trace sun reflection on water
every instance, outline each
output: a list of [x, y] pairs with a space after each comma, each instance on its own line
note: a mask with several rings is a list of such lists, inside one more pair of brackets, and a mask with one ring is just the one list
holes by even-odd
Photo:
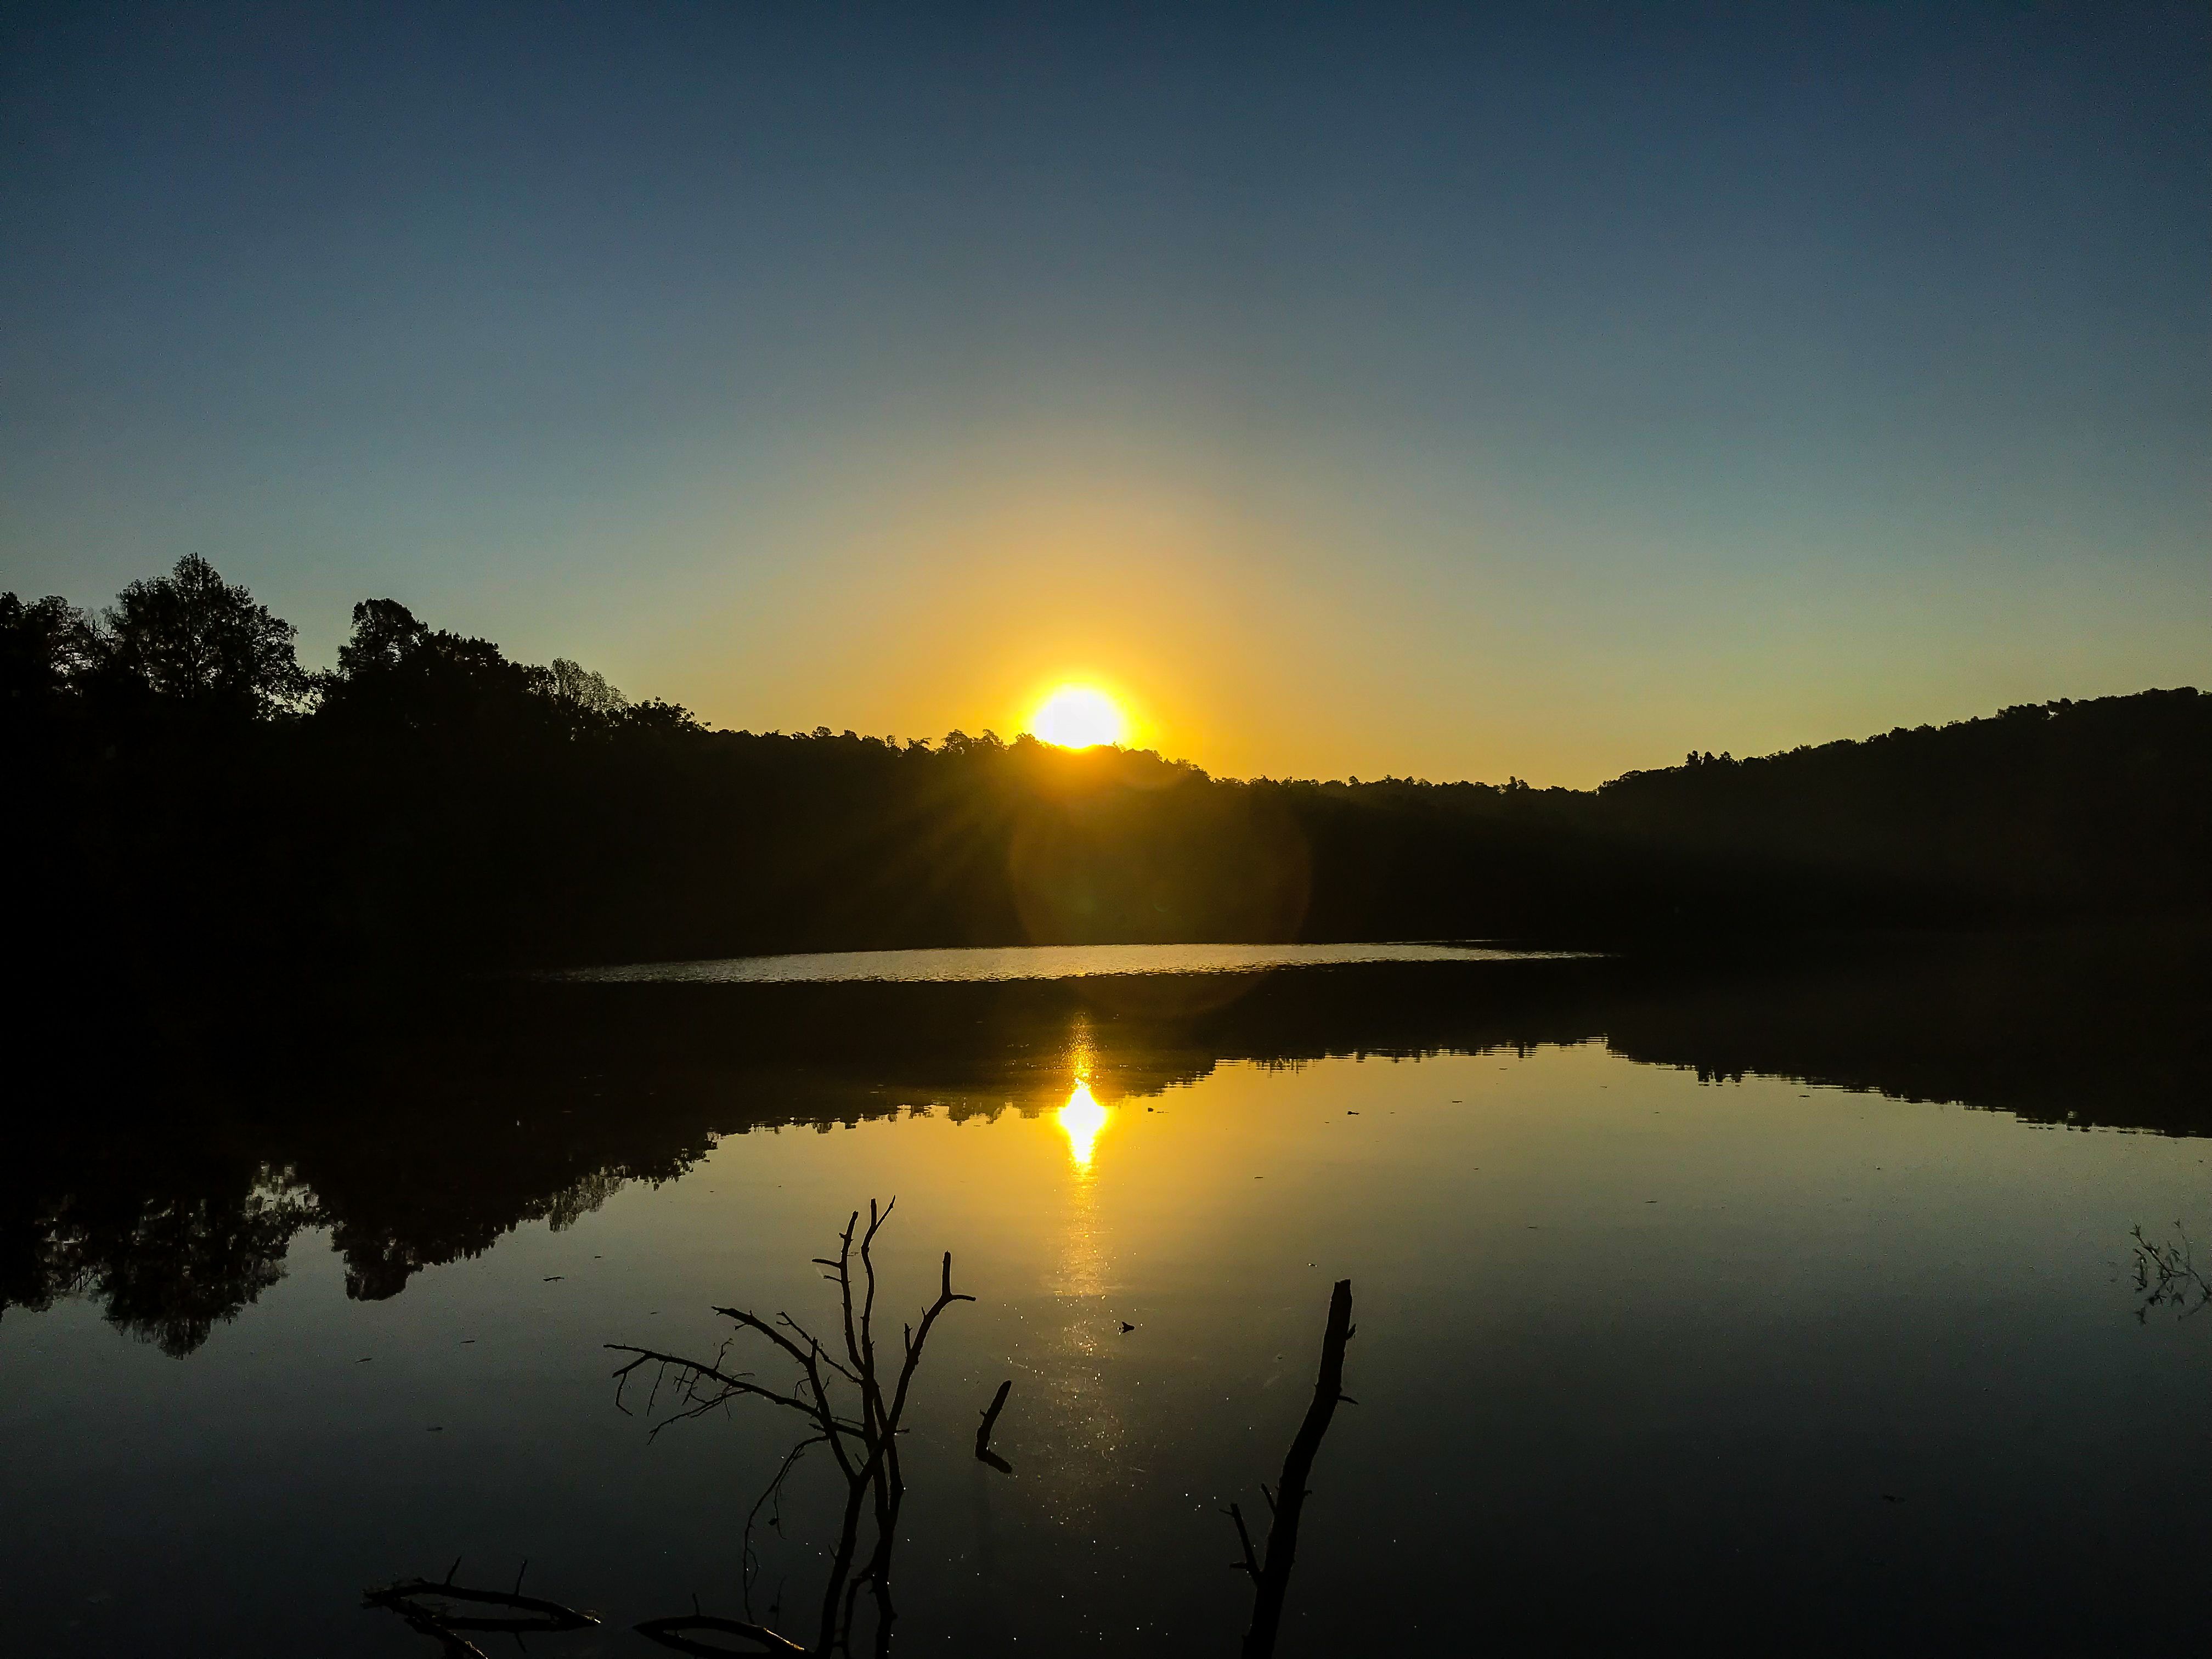
[[1090, 1173], [1097, 1138], [1109, 1121], [1109, 1112], [1092, 1097], [1088, 1079], [1079, 1077], [1068, 1098], [1057, 1115], [1057, 1121], [1068, 1138], [1071, 1159], [1079, 1173]]

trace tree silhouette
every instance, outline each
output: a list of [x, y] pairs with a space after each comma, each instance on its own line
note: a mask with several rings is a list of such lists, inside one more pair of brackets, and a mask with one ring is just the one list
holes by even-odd
[[629, 700], [600, 674], [586, 669], [572, 659], [556, 657], [549, 670], [550, 695], [586, 713], [601, 715], [617, 714], [629, 707]]
[[511, 662], [491, 641], [430, 629], [398, 601], [385, 599], [362, 601], [353, 608], [353, 634], [339, 649], [336, 672], [324, 680], [321, 714], [335, 726], [396, 732], [458, 727], [508, 720], [532, 708], [529, 700], [550, 691], [554, 678], [547, 671]]
[[97, 659], [100, 640], [92, 620], [56, 595], [26, 602], [12, 592], [0, 593], [0, 716], [17, 723], [47, 713], [69, 695]]
[[492, 641], [435, 629], [392, 598], [362, 600], [331, 672], [305, 675], [288, 624], [196, 557], [127, 589], [97, 625], [59, 599], [0, 599], [0, 675], [9, 781], [40, 809], [0, 825], [0, 855], [48, 878], [22, 900], [25, 940], [58, 962], [125, 958], [165, 982], [291, 956], [362, 973], [922, 945], [1502, 937], [1581, 943], [1877, 927], [2047, 924], [2212, 914], [2212, 699], [2188, 689], [2008, 708], [1996, 716], [1745, 759], [1695, 751], [1683, 765], [1625, 775], [1591, 792], [1474, 782], [1224, 780], [1155, 753], [953, 732], [937, 744], [836, 732], [711, 732], [678, 704], [629, 699], [574, 659], [517, 663]]
[[263, 717], [295, 709], [313, 684], [295, 656], [295, 627], [275, 617], [244, 588], [227, 583], [206, 560], [193, 554], [179, 560], [168, 576], [132, 582], [105, 615], [103, 657], [114, 671], [159, 699], [217, 714]]

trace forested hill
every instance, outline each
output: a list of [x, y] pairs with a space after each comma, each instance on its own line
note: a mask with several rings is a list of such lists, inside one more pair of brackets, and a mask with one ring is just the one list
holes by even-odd
[[1705, 756], [1579, 792], [1520, 784], [1223, 781], [1146, 751], [1071, 750], [955, 732], [939, 743], [708, 731], [680, 707], [630, 701], [577, 664], [517, 665], [489, 642], [436, 630], [392, 600], [364, 601], [334, 671], [303, 671], [288, 625], [197, 559], [131, 587], [97, 618], [59, 601], [0, 598], [0, 685], [18, 945], [67, 973], [88, 965], [159, 977], [240, 965], [276, 970], [579, 963], [786, 950], [975, 943], [1505, 936], [1569, 941], [1753, 930], [2212, 917], [2212, 698], [2189, 689], [2012, 708], [1991, 717], [1744, 760]]

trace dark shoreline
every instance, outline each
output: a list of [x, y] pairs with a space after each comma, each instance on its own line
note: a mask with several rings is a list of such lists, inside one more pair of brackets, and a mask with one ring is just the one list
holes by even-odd
[[1145, 1101], [1228, 1064], [1294, 1065], [1339, 1055], [1396, 1057], [1599, 1042], [1625, 1058], [1723, 1080], [1757, 1075], [2011, 1114], [2034, 1125], [2212, 1137], [2212, 938], [2191, 930], [1964, 938], [1871, 938], [1573, 958], [1311, 967], [1251, 975], [1141, 975], [974, 983], [587, 984], [489, 977], [379, 988], [293, 986], [133, 1025], [52, 1024], [16, 1036], [0, 1176], [0, 1309], [93, 1293], [118, 1323], [182, 1353], [273, 1284], [290, 1238], [305, 1226], [329, 1227], [356, 1299], [396, 1296], [422, 1268], [483, 1251], [518, 1224], [587, 1210], [626, 1181], [676, 1179], [725, 1135], [801, 1125], [823, 1130], [924, 1109], [956, 1118], [1051, 1111], [1066, 1099], [1079, 1054], [1102, 1103]]
[[2212, 930], [2183, 927], [1966, 935], [1877, 933], [1657, 945], [1589, 955], [1478, 961], [1305, 965], [1255, 973], [1139, 974], [993, 981], [592, 982], [515, 974], [348, 981], [301, 974], [241, 983], [190, 982], [151, 1004], [75, 982], [14, 1001], [8, 1014], [14, 1075], [27, 1091], [126, 1111], [150, 1085], [172, 1114], [187, 1101], [283, 1117], [312, 1099], [356, 1096], [441, 1074], [556, 1079], [610, 1067], [733, 1072], [792, 1065], [872, 1072], [890, 1064], [948, 1087], [1059, 1054], [1079, 1022], [1105, 1056], [1174, 1054], [1200, 1067], [1231, 1059], [1288, 1062], [1338, 1054], [1415, 1054], [1602, 1039], [1629, 1057], [1728, 1076], [1757, 1073], [2014, 1111], [2044, 1121], [2108, 1123], [2197, 1133], [2212, 1113]]

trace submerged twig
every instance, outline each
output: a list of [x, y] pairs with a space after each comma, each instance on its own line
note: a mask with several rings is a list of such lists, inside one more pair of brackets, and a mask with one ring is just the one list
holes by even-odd
[[1004, 1474], [1012, 1474], [1012, 1464], [990, 1449], [990, 1441], [997, 1422], [1006, 1405], [1012, 1383], [1012, 1378], [1001, 1382], [990, 1405], [983, 1410], [975, 1441], [975, 1458]]
[[[748, 1517], [744, 1547], [748, 1612], [754, 1564], [750, 1531], [763, 1504], [775, 1498], [801, 1453], [814, 1444], [826, 1447], [846, 1485], [846, 1497], [820, 1608], [819, 1635], [811, 1650], [762, 1625], [705, 1617], [655, 1620], [637, 1627], [654, 1640], [684, 1651], [716, 1652], [693, 1642], [687, 1631], [713, 1631], [754, 1640], [767, 1651], [828, 1654], [849, 1646], [858, 1594], [867, 1586], [876, 1604], [878, 1651], [885, 1645], [894, 1613], [890, 1597], [890, 1569], [904, 1488], [897, 1439], [910, 1391], [933, 1325], [951, 1304], [975, 1298], [951, 1290], [951, 1254], [941, 1257], [939, 1291], [915, 1325], [902, 1327], [898, 1367], [889, 1379], [879, 1364], [873, 1322], [878, 1281], [872, 1249], [896, 1200], [879, 1206], [872, 1200], [865, 1231], [857, 1210], [849, 1216], [835, 1256], [815, 1259], [838, 1292], [837, 1327], [831, 1339], [843, 1357], [786, 1312], [769, 1321], [748, 1310], [719, 1306], [714, 1311], [768, 1342], [797, 1369], [795, 1382], [781, 1390], [725, 1368], [728, 1343], [708, 1361], [624, 1344], [605, 1346], [633, 1357], [616, 1370], [617, 1407], [634, 1374], [651, 1366], [653, 1381], [646, 1411], [654, 1411], [664, 1381], [674, 1389], [675, 1405], [653, 1431], [744, 1398], [759, 1399], [805, 1418], [810, 1431], [788, 1454]], [[861, 1525], [872, 1516], [875, 1533], [865, 1562], [860, 1557]]]
[[[480, 1589], [453, 1583], [453, 1574], [459, 1565], [458, 1558], [444, 1580], [406, 1579], [365, 1593], [363, 1605], [398, 1613], [414, 1629], [439, 1641], [448, 1659], [483, 1659], [482, 1650], [459, 1633], [465, 1631], [521, 1634], [562, 1632], [595, 1626], [600, 1622], [596, 1617], [550, 1600], [520, 1594], [521, 1571], [513, 1592]], [[507, 1609], [505, 1615], [477, 1615], [455, 1613], [428, 1604], [433, 1600]]]
[[1357, 1404], [1341, 1391], [1346, 1347], [1357, 1328], [1351, 1323], [1352, 1287], [1348, 1279], [1334, 1284], [1328, 1313], [1320, 1366], [1312, 1401], [1285, 1460], [1279, 1485], [1273, 1494], [1261, 1487], [1273, 1512], [1263, 1558], [1256, 1552], [1240, 1507], [1232, 1503], [1226, 1512], [1237, 1528], [1243, 1559], [1231, 1566], [1247, 1574], [1255, 1588], [1253, 1616], [1241, 1649], [1243, 1659], [1272, 1659], [1296, 1553], [1304, 1498], [1310, 1495], [1306, 1486], [1316, 1456], [1339, 1403]]
[[754, 1641], [759, 1652], [775, 1655], [806, 1655], [810, 1650], [762, 1625], [699, 1614], [648, 1620], [633, 1628], [655, 1644], [690, 1656], [728, 1656], [739, 1650], [720, 1645], [711, 1645], [691, 1639], [690, 1632], [714, 1632]]
[[2160, 1244], [2148, 1239], [2139, 1224], [2131, 1231], [2136, 1291], [2143, 1297], [2136, 1312], [2140, 1322], [2153, 1308], [2172, 1304], [2179, 1316], [2193, 1314], [2212, 1302], [2212, 1279], [2194, 1263], [2191, 1241], [2179, 1221], [2174, 1224], [2177, 1243]]

